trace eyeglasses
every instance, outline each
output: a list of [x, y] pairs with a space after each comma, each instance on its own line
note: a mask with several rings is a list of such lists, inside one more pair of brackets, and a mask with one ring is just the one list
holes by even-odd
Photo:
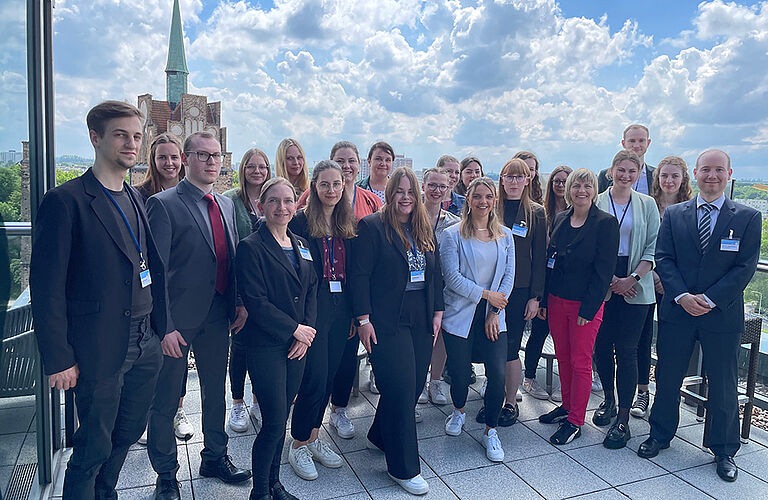
[[246, 164], [245, 166], [245, 170], [266, 170], [268, 167], [265, 165], [250, 164]]
[[565, 186], [566, 182], [565, 180], [553, 180], [552, 183], [553, 185], [560, 186]]
[[202, 151], [193, 151], [191, 152], [185, 152], [186, 155], [189, 156], [194, 153], [199, 161], [203, 162], [207, 162], [209, 158], [213, 158], [214, 162], [218, 163], [222, 162], [223, 154], [219, 152], [213, 153]]
[[318, 189], [324, 191], [339, 191], [343, 189], [343, 182], [337, 181], [332, 184], [327, 182], [322, 182], [317, 184]]
[[527, 176], [523, 175], [504, 175], [502, 177], [504, 181], [515, 183], [523, 182], [524, 180], [528, 178]]
[[443, 192], [447, 190], [448, 190], [449, 186], [445, 184], [426, 183], [426, 187], [431, 191], [439, 191]]

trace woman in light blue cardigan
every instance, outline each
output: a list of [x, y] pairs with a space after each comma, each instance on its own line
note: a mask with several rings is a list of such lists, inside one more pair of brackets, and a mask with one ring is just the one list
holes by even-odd
[[[603, 442], [605, 448], [618, 449], [624, 447], [631, 436], [629, 425], [629, 413], [633, 400], [638, 377], [637, 352], [639, 341], [647, 315], [655, 301], [655, 292], [652, 272], [660, 219], [657, 205], [652, 197], [637, 192], [633, 189], [642, 168], [642, 162], [635, 152], [622, 150], [614, 157], [610, 171], [613, 181], [612, 187], [598, 195], [597, 207], [615, 216], [619, 222], [620, 239], [617, 264], [606, 299], [603, 321], [596, 338], [594, 358], [606, 398], [593, 416], [593, 423], [601, 427], [613, 423]], [[614, 395], [614, 376], [618, 395], [618, 406]]]
[[456, 436], [460, 434], [466, 418], [464, 410], [470, 382], [471, 362], [476, 359], [485, 363], [485, 369], [488, 385], [485, 394], [485, 418], [486, 428], [482, 440], [488, 459], [492, 461], [503, 461], [504, 453], [496, 429], [505, 396], [505, 368], [507, 356], [506, 324], [503, 310], [514, 284], [515, 266], [514, 239], [510, 230], [502, 225], [495, 210], [497, 195], [493, 182], [485, 176], [472, 181], [468, 188], [466, 202], [462, 209], [461, 222], [444, 230], [440, 243], [440, 255], [445, 284], [444, 293], [445, 310], [442, 322], [443, 336], [447, 354], [448, 369], [451, 377], [451, 394], [455, 410], [446, 420], [445, 430], [448, 435]]

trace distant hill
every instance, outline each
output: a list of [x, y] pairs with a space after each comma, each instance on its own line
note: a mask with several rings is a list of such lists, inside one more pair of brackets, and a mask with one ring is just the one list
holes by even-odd
[[87, 158], [76, 155], [62, 155], [56, 157], [56, 167], [80, 167], [87, 168], [93, 165], [93, 158]]

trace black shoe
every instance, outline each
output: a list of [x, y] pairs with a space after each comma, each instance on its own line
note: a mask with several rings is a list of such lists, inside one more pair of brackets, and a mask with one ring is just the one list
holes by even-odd
[[551, 411], [539, 417], [539, 422], [547, 424], [559, 423], [567, 419], [569, 413], [562, 405], [557, 407]]
[[725, 455], [716, 456], [715, 460], [717, 465], [717, 473], [720, 478], [728, 482], [734, 482], [738, 476], [738, 470], [736, 465], [732, 456]]
[[650, 437], [641, 444], [638, 449], [637, 454], [640, 458], [652, 458], [658, 455], [660, 450], [669, 448], [669, 443], [663, 443], [659, 441], [652, 437]]
[[507, 427], [511, 426], [517, 422], [519, 415], [519, 409], [516, 403], [513, 405], [508, 403], [504, 405], [501, 411], [498, 422], [498, 426], [503, 427]]
[[575, 425], [569, 421], [565, 420], [560, 425], [558, 429], [550, 438], [550, 442], [555, 445], [564, 445], [569, 443], [575, 439], [581, 436], [581, 428]]
[[604, 447], [611, 449], [617, 449], [624, 448], [631, 437], [630, 427], [627, 423], [616, 421], [607, 434], [603, 442]]
[[594, 414], [592, 418], [593, 423], [598, 426], [605, 426], [610, 424], [614, 418], [618, 415], [618, 411], [615, 402], [608, 402], [604, 400]]
[[227, 483], [238, 483], [247, 480], [251, 477], [251, 471], [246, 469], [242, 469], [235, 466], [228, 455], [226, 455], [217, 461], [202, 462], [199, 471], [200, 475], [204, 477], [215, 477]]
[[483, 405], [479, 411], [476, 417], [476, 422], [481, 423], [486, 423], [486, 415], [485, 408]]
[[154, 494], [154, 500], [180, 500], [180, 494], [179, 483], [175, 478], [170, 480], [158, 477], [156, 481], [156, 486]]
[[471, 367], [470, 381], [470, 385], [473, 384], [475, 384], [477, 380], [476, 377], [475, 369], [473, 364]]
[[249, 496], [249, 500], [273, 500], [272, 494], [268, 494], [260, 496], [254, 496], [253, 491], [254, 490], [250, 490], [252, 491], [250, 495]]
[[271, 489], [272, 499], [275, 500], [299, 500], [298, 498], [287, 491], [279, 481], [273, 485]]

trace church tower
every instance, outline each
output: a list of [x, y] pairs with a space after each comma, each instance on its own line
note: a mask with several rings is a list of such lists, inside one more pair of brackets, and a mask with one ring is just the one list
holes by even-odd
[[167, 64], [165, 70], [167, 77], [166, 87], [167, 93], [167, 100], [172, 110], [181, 100], [181, 95], [187, 93], [187, 80], [189, 72], [187, 67], [184, 46], [183, 31], [179, 4], [179, 0], [174, 0], [170, 33], [169, 46]]

